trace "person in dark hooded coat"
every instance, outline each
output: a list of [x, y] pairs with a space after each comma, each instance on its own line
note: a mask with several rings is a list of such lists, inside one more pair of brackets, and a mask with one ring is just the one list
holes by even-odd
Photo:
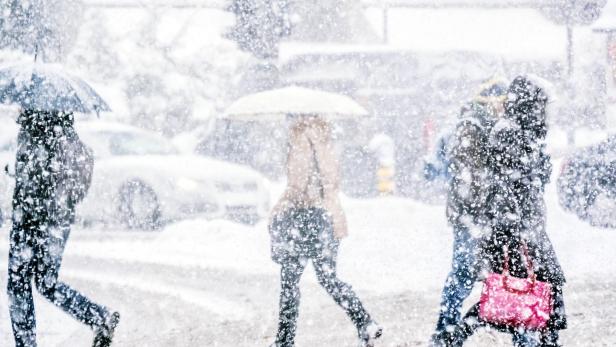
[[482, 85], [478, 94], [471, 102], [463, 106], [454, 131], [448, 138], [446, 149], [447, 169], [449, 175], [446, 214], [453, 231], [453, 243], [452, 266], [443, 286], [439, 313], [435, 330], [428, 344], [432, 347], [446, 346], [450, 330], [459, 324], [462, 317], [462, 307], [465, 300], [471, 293], [478, 276], [480, 268], [478, 260], [479, 241], [487, 228], [484, 210], [488, 190], [486, 182], [488, 167], [489, 147], [488, 140], [490, 132], [495, 123], [503, 117], [505, 94], [507, 90], [507, 83], [500, 79], [491, 79]]
[[[544, 187], [548, 183], [552, 169], [549, 156], [546, 152], [544, 140], [547, 132], [546, 115], [548, 96], [541, 84], [527, 77], [516, 77], [510, 86], [504, 119], [495, 125], [490, 135], [490, 149], [489, 163], [491, 174], [491, 189], [486, 208], [486, 219], [490, 221], [492, 232], [483, 242], [482, 255], [483, 261], [492, 272], [502, 273], [505, 259], [504, 249], [508, 249], [509, 269], [513, 276], [524, 278], [528, 277], [525, 260], [519, 252], [521, 243], [526, 244], [537, 280], [551, 283], [553, 292], [553, 310], [546, 329], [538, 332], [531, 332], [503, 327], [496, 327], [514, 334], [514, 345], [519, 346], [530, 346], [553, 347], [558, 346], [558, 331], [567, 327], [562, 289], [566, 279], [546, 230], [546, 209], [544, 199]], [[478, 319], [478, 305], [474, 305], [456, 331], [453, 346], [460, 346], [479, 327], [487, 324]]]
[[36, 347], [36, 323], [32, 290], [32, 283], [43, 296], [78, 320], [95, 329], [94, 347], [110, 346], [115, 327], [119, 320], [119, 314], [93, 302], [72, 288], [57, 280], [63, 253], [75, 215], [75, 205], [85, 197], [91, 181], [93, 162], [91, 151], [81, 142], [73, 127], [73, 115], [69, 113], [24, 110], [17, 119], [20, 126], [15, 171], [15, 188], [13, 196], [13, 224], [10, 233], [10, 242], [8, 276], [8, 287], [9, 307], [16, 347]]

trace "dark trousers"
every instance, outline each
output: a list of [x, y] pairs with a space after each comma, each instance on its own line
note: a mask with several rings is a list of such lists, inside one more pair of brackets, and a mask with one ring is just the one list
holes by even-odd
[[[280, 309], [278, 333], [276, 341], [280, 347], [289, 347], [294, 346], [294, 341], [296, 329], [296, 323], [299, 311], [300, 297], [299, 281], [307, 263], [306, 259], [295, 258], [282, 265], [281, 274], [281, 281], [282, 289], [280, 299]], [[351, 286], [337, 278], [336, 273], [335, 253], [332, 256], [324, 259], [312, 259], [319, 283], [335, 301], [339, 306], [343, 308], [358, 330], [370, 321], [370, 317], [364, 308], [361, 302], [352, 289]]]
[[440, 309], [436, 329], [437, 333], [445, 331], [447, 327], [457, 325], [461, 318], [461, 311], [464, 300], [470, 295], [476, 281], [479, 267], [477, 263], [477, 242], [465, 225], [459, 223], [454, 226], [453, 254], [452, 259], [452, 269], [447, 278], [442, 292]]
[[294, 346], [297, 318], [299, 313], [300, 295], [299, 282], [307, 263], [311, 261], [315, 269], [319, 283], [341, 308], [342, 307], [359, 331], [363, 327], [370, 322], [371, 318], [350, 286], [336, 277], [336, 260], [339, 242], [333, 238], [333, 231], [329, 219], [322, 210], [312, 209], [291, 211], [276, 221], [273, 228], [284, 234], [296, 234], [296, 238], [292, 241], [283, 242], [288, 245], [293, 245], [296, 249], [289, 252], [284, 252], [285, 257], [275, 257], [281, 265], [281, 288], [279, 322], [276, 343], [278, 347], [290, 347]]
[[459, 327], [454, 331], [454, 346], [462, 346], [467, 339], [474, 334], [477, 329], [483, 327], [491, 327], [499, 331], [512, 334], [512, 342], [514, 347], [536, 347], [540, 346], [540, 334], [522, 329], [516, 329], [511, 327], [494, 325], [483, 321], [479, 318], [479, 304], [476, 304], [468, 311]]
[[56, 227], [38, 224], [17, 225], [11, 230], [10, 241], [8, 277], [8, 288], [9, 305], [12, 327], [17, 347], [36, 347], [36, 325], [35, 312], [32, 293], [32, 281], [38, 290], [48, 300], [68, 313], [76, 319], [94, 328], [103, 324], [109, 314], [107, 309], [90, 301], [89, 299], [67, 285], [58, 281], [58, 275], [66, 242], [70, 231], [70, 226]]
[[454, 334], [455, 346], [462, 346], [467, 339], [474, 334], [477, 329], [483, 327], [491, 327], [499, 331], [512, 334], [512, 339], [514, 347], [558, 347], [559, 329], [554, 326], [554, 318], [552, 317], [548, 322], [548, 326], [544, 329], [540, 331], [526, 331], [523, 329], [516, 329], [511, 327], [494, 325], [481, 320], [479, 314], [479, 304], [475, 304], [466, 314], [462, 322], [456, 330]]

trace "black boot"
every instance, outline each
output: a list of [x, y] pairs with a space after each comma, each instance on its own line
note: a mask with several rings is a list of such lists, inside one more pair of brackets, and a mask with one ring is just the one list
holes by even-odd
[[360, 342], [360, 347], [374, 347], [374, 341], [382, 336], [382, 331], [383, 331], [382, 327], [378, 325], [375, 321], [370, 321], [358, 330], [358, 334]]
[[105, 323], [95, 329], [95, 336], [93, 344], [93, 347], [107, 347], [111, 346], [112, 341], [115, 329], [119, 323], [120, 315], [118, 312], [114, 312], [111, 316], [106, 319]]
[[467, 327], [463, 325], [457, 325], [453, 330], [449, 331], [441, 331], [436, 333], [432, 335], [429, 347], [462, 347], [467, 338], [472, 334], [467, 331]]
[[432, 335], [429, 343], [429, 347], [448, 347], [449, 345], [449, 333], [446, 331], [438, 331]]
[[541, 334], [540, 347], [561, 347], [562, 345], [558, 343], [559, 338], [559, 334], [558, 330], [553, 330], [549, 329]]

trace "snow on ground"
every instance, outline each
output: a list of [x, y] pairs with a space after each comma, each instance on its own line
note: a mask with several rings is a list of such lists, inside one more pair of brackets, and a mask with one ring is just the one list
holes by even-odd
[[[150, 233], [76, 228], [69, 242], [61, 277], [97, 300], [122, 311], [122, 320], [116, 346], [265, 346], [272, 341], [275, 332], [278, 289], [278, 267], [269, 260], [269, 241], [265, 222], [251, 227], [225, 221], [187, 220], [170, 225], [161, 232]], [[339, 256], [339, 276], [351, 283], [368, 308], [385, 329], [381, 346], [425, 346], [433, 328], [438, 306], [440, 289], [449, 268], [451, 253], [451, 231], [445, 222], [444, 207], [398, 198], [380, 198], [367, 200], [344, 200], [352, 233], [343, 241]], [[566, 346], [611, 346], [616, 344], [616, 331], [612, 324], [616, 317], [612, 309], [616, 303], [612, 275], [616, 273], [613, 251], [616, 247], [615, 231], [593, 228], [558, 207], [554, 185], [548, 188], [548, 229], [568, 278], [565, 294], [571, 328], [562, 334]], [[309, 266], [302, 281], [302, 301], [297, 346], [355, 346], [354, 329], [343, 313], [318, 285], [313, 271]], [[91, 343], [91, 333], [37, 296], [40, 346], [85, 346]], [[507, 337], [497, 333], [484, 331], [469, 341], [468, 346], [509, 346]], [[6, 295], [2, 289], [0, 296], [0, 345], [11, 345]], [[7, 247], [7, 226], [0, 230], [0, 268], [6, 269]], [[1, 287], [6, 288], [6, 272], [0, 273]], [[468, 304], [477, 301], [479, 284]]]

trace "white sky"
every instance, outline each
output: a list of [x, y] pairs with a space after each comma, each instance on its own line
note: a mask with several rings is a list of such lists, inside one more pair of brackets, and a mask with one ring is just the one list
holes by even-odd
[[[410, 47], [419, 50], [473, 50], [520, 57], [534, 57], [565, 58], [566, 34], [564, 27], [554, 25], [537, 11], [531, 9], [393, 9], [389, 13], [389, 43], [395, 46]], [[368, 10], [368, 16], [378, 32], [382, 32], [382, 13], [378, 10]]]
[[603, 10], [603, 14], [602, 15], [593, 26], [599, 28], [616, 28], [616, 0], [609, 0]]

